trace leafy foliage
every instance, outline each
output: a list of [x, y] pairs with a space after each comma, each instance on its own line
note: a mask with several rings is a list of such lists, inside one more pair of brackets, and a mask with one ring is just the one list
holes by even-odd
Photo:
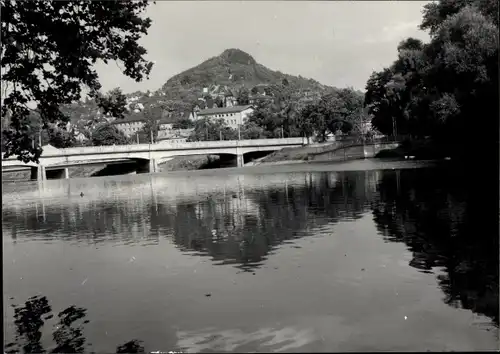
[[194, 127], [194, 123], [191, 119], [187, 118], [182, 118], [173, 124], [173, 129], [187, 129], [192, 128]]
[[225, 119], [212, 120], [205, 118], [196, 121], [194, 125], [194, 130], [189, 137], [187, 141], [205, 141], [228, 140], [238, 140], [238, 132], [226, 125]]
[[315, 134], [320, 141], [324, 141], [329, 133], [335, 134], [339, 131], [346, 134], [355, 131], [359, 133], [361, 130], [360, 126], [367, 120], [366, 113], [363, 109], [363, 93], [348, 88], [335, 91], [322, 97], [318, 102], [308, 104], [301, 110], [299, 126], [302, 134], [308, 138]]
[[99, 93], [101, 86], [93, 66], [99, 59], [104, 62], [115, 61], [123, 64], [122, 73], [140, 82], [149, 73], [153, 64], [143, 59], [147, 51], [137, 43], [141, 36], [146, 34], [151, 24], [150, 20], [141, 16], [148, 4], [148, 0], [132, 1], [109, 1], [105, 2], [85, 1], [75, 1], [53, 2], [46, 1], [22, 2], [11, 0], [0, 0], [2, 16], [1, 30], [2, 46], [1, 57], [2, 85], [6, 93], [2, 95], [2, 118], [9, 116], [9, 123], [3, 130], [2, 135], [6, 140], [4, 157], [15, 155], [22, 161], [37, 161], [42, 151], [38, 143], [29, 134], [29, 114], [34, 109], [41, 118], [43, 128], [47, 128], [50, 122], [63, 127], [70, 118], [61, 110], [61, 106], [80, 100], [82, 93], [82, 88], [86, 88], [88, 95], [104, 113], [119, 117], [123, 115], [122, 96], [112, 96], [117, 100], [111, 100]]
[[243, 139], [261, 139], [266, 138], [266, 133], [263, 128], [259, 126], [253, 122], [246, 122], [241, 128], [240, 135], [242, 140]]
[[325, 140], [327, 130], [326, 117], [316, 104], [308, 104], [302, 109], [300, 118], [298, 123], [298, 127], [305, 137], [310, 138], [316, 133], [321, 140]]
[[155, 116], [151, 108], [147, 106], [142, 113], [144, 121], [144, 125], [139, 132], [139, 141], [142, 143], [156, 143], [157, 141], [159, 129], [159, 117]]
[[221, 97], [217, 97], [214, 102], [214, 106], [219, 108], [223, 108], [224, 106], [224, 102], [222, 98]]
[[56, 127], [49, 127], [48, 132], [49, 144], [57, 148], [67, 148], [72, 147], [76, 145], [76, 139], [75, 135], [73, 131], [68, 131], [64, 129], [60, 129]]
[[123, 132], [119, 130], [115, 125], [111, 124], [103, 124], [98, 126], [92, 134], [92, 143], [94, 146], [115, 145], [124, 145], [130, 143], [129, 139], [125, 136]]
[[248, 89], [245, 87], [241, 87], [238, 92], [236, 98], [238, 105], [248, 105], [249, 103], [249, 97], [250, 93]]
[[398, 46], [398, 57], [392, 65], [380, 72], [373, 73], [366, 85], [365, 103], [373, 117], [372, 124], [385, 134], [407, 134], [418, 137], [431, 136], [434, 141], [442, 146], [447, 146], [448, 156], [465, 157], [466, 153], [462, 143], [464, 139], [470, 140], [471, 119], [480, 113], [485, 124], [492, 124], [498, 117], [498, 3], [490, 0], [471, 1], [467, 0], [443, 0], [424, 6], [424, 17], [420, 28], [430, 31], [431, 41], [425, 44], [413, 39], [407, 39]]
[[104, 112], [106, 112], [106, 115], [117, 118], [124, 118], [124, 113], [127, 112], [126, 103], [127, 105], [127, 99], [120, 88], [116, 88], [109, 91], [101, 100], [101, 107]]
[[350, 89], [333, 90], [323, 96], [318, 100], [303, 101], [296, 97], [287, 85], [273, 85], [268, 88], [276, 99], [274, 103], [264, 102], [257, 105], [253, 113], [248, 117], [248, 121], [261, 128], [267, 138], [288, 137], [296, 137], [303, 136], [310, 137], [315, 136], [323, 141], [330, 132], [334, 134], [339, 130], [347, 134], [360, 125], [362, 121], [366, 121], [366, 113], [363, 109], [363, 93]]

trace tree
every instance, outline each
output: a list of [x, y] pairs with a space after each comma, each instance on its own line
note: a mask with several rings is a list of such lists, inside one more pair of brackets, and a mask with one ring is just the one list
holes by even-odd
[[54, 126], [48, 128], [48, 134], [49, 140], [49, 144], [57, 148], [65, 148], [74, 147], [76, 144], [76, 140], [75, 135], [73, 131], [68, 131], [64, 129], [58, 128]]
[[261, 139], [266, 138], [266, 134], [263, 128], [257, 125], [256, 123], [252, 122], [245, 122], [245, 124], [241, 127], [240, 131], [240, 135], [241, 139]]
[[126, 107], [127, 103], [127, 99], [120, 88], [116, 88], [111, 90], [104, 96], [104, 100], [102, 100], [100, 107], [103, 111], [105, 116], [119, 118], [123, 118], [125, 113], [128, 111]]
[[373, 115], [372, 124], [378, 128], [382, 134], [391, 135], [393, 132], [392, 116], [391, 107], [391, 102], [387, 96], [387, 85], [392, 77], [392, 72], [388, 67], [379, 72], [373, 72], [366, 84], [366, 91], [364, 100], [364, 104], [368, 109], [369, 114]]
[[[430, 31], [431, 41], [425, 44], [417, 40], [407, 39], [398, 45], [398, 56], [390, 68], [380, 73], [374, 73], [367, 82], [365, 103], [373, 117], [372, 124], [386, 135], [391, 129], [390, 119], [392, 121], [392, 130], [418, 137], [430, 136], [433, 142], [440, 146], [448, 156], [467, 158], [475, 156], [475, 148], [483, 145], [477, 134], [470, 135], [473, 117], [481, 116], [484, 126], [495, 125], [498, 118], [498, 19], [498, 3], [490, 0], [442, 0], [425, 6], [421, 28]], [[468, 140], [467, 147], [463, 143], [464, 139]], [[477, 139], [474, 143], [470, 139]]]
[[281, 125], [283, 137], [295, 137], [301, 134], [297, 126], [297, 122], [301, 107], [301, 103], [295, 100], [288, 99], [286, 100], [281, 100], [278, 105], [278, 111], [279, 119], [282, 123]]
[[138, 133], [140, 142], [149, 143], [156, 143], [158, 135], [160, 115], [155, 115], [153, 111], [151, 106], [147, 106], [141, 113], [142, 117], [144, 121], [144, 125]]
[[326, 126], [328, 131], [334, 134], [339, 130], [346, 134], [352, 132], [355, 122], [358, 121], [363, 113], [363, 94], [350, 88], [345, 89], [337, 90], [322, 96], [318, 104], [319, 108], [318, 109], [324, 117]]
[[95, 146], [118, 145], [125, 145], [130, 143], [129, 139], [125, 136], [123, 132], [119, 130], [115, 125], [111, 124], [103, 124], [98, 126], [95, 130], [92, 135], [92, 144]]
[[449, 17], [444, 21], [426, 49], [426, 55], [433, 59], [431, 68], [425, 72], [425, 85], [433, 87], [435, 95], [430, 105], [433, 115], [441, 127], [436, 133], [435, 137], [450, 146], [452, 151], [466, 153], [462, 141], [470, 135], [470, 119], [480, 114], [484, 123], [488, 126], [498, 123], [498, 26], [474, 6], [466, 6], [457, 13]]
[[145, 59], [146, 50], [138, 44], [140, 37], [146, 34], [152, 20], [141, 16], [148, 5], [148, 0], [132, 1], [109, 1], [105, 2], [85, 1], [75, 1], [53, 2], [46, 1], [28, 2], [20, 2], [12, 0], [0, 0], [2, 16], [1, 30], [2, 46], [1, 55], [2, 87], [9, 92], [2, 96], [2, 118], [10, 114], [10, 125], [3, 130], [3, 138], [7, 140], [4, 158], [16, 154], [21, 161], [37, 161], [42, 151], [41, 147], [28, 136], [27, 118], [33, 109], [39, 113], [45, 129], [50, 122], [62, 126], [70, 119], [61, 110], [61, 105], [70, 104], [81, 99], [82, 89], [86, 88], [89, 97], [93, 98], [105, 113], [119, 118], [123, 112], [122, 107], [117, 106], [117, 102], [111, 102], [104, 96], [99, 93], [101, 87], [98, 76], [93, 66], [99, 59], [104, 62], [115, 61], [123, 64], [122, 73], [139, 82], [149, 74], [153, 64]]
[[314, 136], [314, 134], [317, 134], [319, 139], [322, 141], [326, 140], [326, 133], [327, 129], [324, 115], [321, 113], [317, 104], [308, 104], [300, 111], [300, 115], [298, 121], [298, 126], [300, 130], [301, 134], [307, 138], [308, 142], [310, 142], [310, 137]]
[[188, 129], [193, 128], [195, 124], [194, 123], [191, 119], [184, 117], [180, 119], [177, 122], [173, 123], [173, 129]]
[[207, 95], [204, 97], [207, 108], [214, 108], [214, 103], [215, 103], [214, 99], [209, 95]]
[[258, 126], [264, 129], [267, 137], [275, 137], [274, 131], [279, 128], [280, 130], [282, 126], [282, 121], [280, 116], [277, 112], [275, 105], [268, 102], [258, 103], [253, 112], [248, 116], [247, 121], [255, 123]]
[[237, 139], [238, 135], [237, 131], [227, 126], [226, 122], [222, 119], [215, 120], [211, 120], [207, 118], [203, 118], [195, 122], [194, 130], [189, 137], [187, 141], [210, 141], [225, 140], [233, 140]]
[[223, 99], [219, 96], [218, 95], [214, 101], [214, 105], [219, 108], [223, 108], [224, 107], [224, 103]]
[[249, 96], [250, 94], [247, 88], [243, 87], [242, 87], [238, 90], [236, 98], [238, 105], [248, 105], [249, 103]]
[[429, 30], [431, 36], [436, 35], [442, 25], [446, 20], [459, 12], [466, 7], [471, 6], [475, 6], [477, 10], [485, 16], [487, 20], [498, 27], [498, 1], [494, 0], [439, 0], [441, 1], [434, 2], [424, 5], [423, 20], [420, 26], [420, 30]]

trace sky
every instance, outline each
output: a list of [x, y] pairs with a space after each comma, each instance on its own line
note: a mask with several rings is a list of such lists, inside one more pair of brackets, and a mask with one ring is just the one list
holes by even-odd
[[396, 59], [398, 42], [410, 36], [428, 41], [428, 34], [417, 29], [422, 17], [422, 8], [428, 1], [206, 1], [160, 1], [148, 7], [146, 14], [153, 21], [148, 34], [139, 41], [148, 51], [146, 58], [155, 63], [149, 79], [138, 83], [124, 76], [116, 64], [99, 64], [97, 68], [104, 91], [120, 86], [125, 93], [158, 89], [171, 77], [231, 48], [238, 48], [253, 56], [256, 61], [273, 70], [314, 79], [324, 84], [341, 88], [348, 87], [364, 90], [365, 84], [371, 73], [389, 65]]

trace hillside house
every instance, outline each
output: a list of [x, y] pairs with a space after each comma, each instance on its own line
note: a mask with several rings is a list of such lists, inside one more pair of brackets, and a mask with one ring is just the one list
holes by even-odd
[[128, 119], [124, 119], [117, 120], [112, 123], [112, 124], [116, 126], [118, 130], [122, 131], [123, 132], [125, 136], [129, 137], [134, 135], [138, 133], [143, 127], [145, 123], [144, 119], [142, 118], [134, 118]]
[[163, 118], [158, 121], [158, 130], [161, 131], [168, 130], [172, 130], [174, 125], [171, 118]]
[[79, 142], [82, 142], [88, 140], [86, 136], [81, 132], [75, 129], [73, 132], [74, 134], [75, 139]]
[[224, 99], [224, 106], [227, 107], [233, 107], [238, 105], [236, 98], [232, 93], [226, 93], [226, 95]]
[[179, 118], [182, 119], [188, 119], [192, 121], [195, 121], [197, 118], [197, 113], [201, 110], [199, 106], [200, 105], [195, 105], [195, 107], [193, 107], [192, 111], [190, 110], [186, 110], [180, 113]]
[[224, 119], [227, 125], [233, 129], [237, 129], [239, 125], [243, 125], [246, 119], [254, 110], [252, 105], [246, 105], [244, 106], [237, 106], [220, 108], [216, 108], [200, 110], [197, 115], [199, 120], [200, 119], [206, 118], [211, 120]]

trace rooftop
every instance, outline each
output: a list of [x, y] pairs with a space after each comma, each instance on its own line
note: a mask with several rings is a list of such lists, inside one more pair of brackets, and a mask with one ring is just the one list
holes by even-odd
[[254, 106], [251, 105], [246, 105], [242, 106], [225, 107], [221, 108], [215, 108], [200, 110], [197, 114], [199, 115], [197, 116], [208, 115], [216, 114], [233, 113], [238, 113]]

